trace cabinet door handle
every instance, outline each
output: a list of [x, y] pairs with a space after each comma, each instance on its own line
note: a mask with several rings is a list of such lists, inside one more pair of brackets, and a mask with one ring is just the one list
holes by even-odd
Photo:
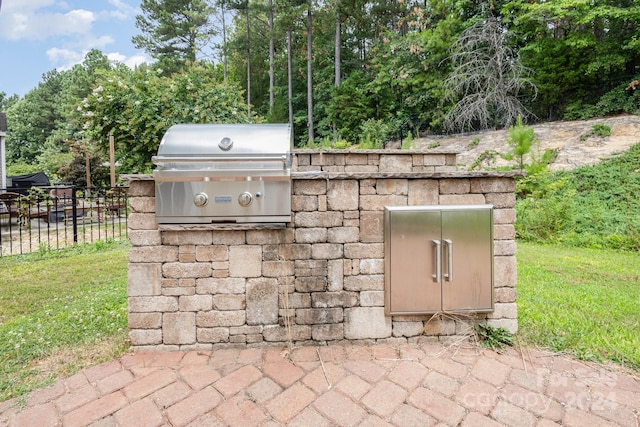
[[453, 250], [452, 246], [453, 246], [452, 240], [448, 239], [443, 240], [447, 248], [447, 272], [444, 276], [446, 281], [453, 281]]
[[439, 283], [441, 280], [442, 275], [441, 264], [441, 244], [440, 240], [432, 240], [432, 242], [435, 247], [435, 269], [436, 273], [432, 275], [433, 281]]

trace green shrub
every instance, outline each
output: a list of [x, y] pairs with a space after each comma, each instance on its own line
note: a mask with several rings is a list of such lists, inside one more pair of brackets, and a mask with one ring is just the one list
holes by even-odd
[[361, 131], [361, 138], [359, 144], [359, 148], [364, 149], [379, 149], [383, 148], [383, 145], [389, 136], [390, 128], [383, 120], [367, 119], [360, 127]]

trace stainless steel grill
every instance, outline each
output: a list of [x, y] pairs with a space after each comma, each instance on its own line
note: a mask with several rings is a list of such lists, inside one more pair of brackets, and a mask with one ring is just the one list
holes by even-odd
[[156, 218], [158, 223], [210, 223], [291, 222], [291, 132], [288, 125], [272, 124], [228, 125], [183, 125], [173, 125], [165, 134], [159, 145], [158, 154], [151, 159], [157, 167], [153, 174], [156, 184]]

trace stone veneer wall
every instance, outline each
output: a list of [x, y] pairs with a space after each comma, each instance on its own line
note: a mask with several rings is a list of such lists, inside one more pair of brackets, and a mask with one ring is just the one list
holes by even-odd
[[[131, 213], [128, 221], [131, 244], [128, 281], [130, 339], [133, 347], [139, 350], [209, 349], [229, 345], [285, 344], [290, 337], [296, 343], [321, 343], [357, 340], [384, 342], [416, 342], [421, 340], [440, 339], [467, 333], [470, 324], [482, 321], [517, 332], [515, 233], [515, 173], [473, 173], [456, 171], [455, 154], [396, 151], [296, 151], [292, 187], [292, 222], [283, 226], [263, 225], [158, 225], [155, 221], [155, 186], [151, 176], [129, 176]], [[384, 316], [384, 249], [383, 206], [473, 204], [494, 204], [494, 312], [469, 318], [418, 316]]]

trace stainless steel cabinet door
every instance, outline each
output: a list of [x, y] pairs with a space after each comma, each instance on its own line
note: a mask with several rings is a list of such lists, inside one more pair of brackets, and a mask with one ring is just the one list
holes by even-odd
[[492, 269], [493, 261], [492, 220], [491, 209], [478, 209], [442, 210], [442, 257], [443, 261], [442, 306], [442, 311], [492, 311]]
[[389, 255], [385, 254], [385, 258], [390, 262], [388, 273], [388, 278], [393, 287], [391, 292], [386, 293], [390, 313], [419, 313], [427, 311], [435, 312], [440, 311], [442, 290], [440, 282], [435, 277], [437, 264], [435, 242], [441, 238], [441, 214], [437, 211], [417, 211], [397, 210], [389, 213], [389, 223], [387, 228], [389, 232]]
[[385, 308], [387, 314], [416, 314], [440, 312], [487, 312], [493, 310], [493, 232], [492, 209], [490, 205], [466, 206], [428, 206], [388, 207], [385, 211]]

